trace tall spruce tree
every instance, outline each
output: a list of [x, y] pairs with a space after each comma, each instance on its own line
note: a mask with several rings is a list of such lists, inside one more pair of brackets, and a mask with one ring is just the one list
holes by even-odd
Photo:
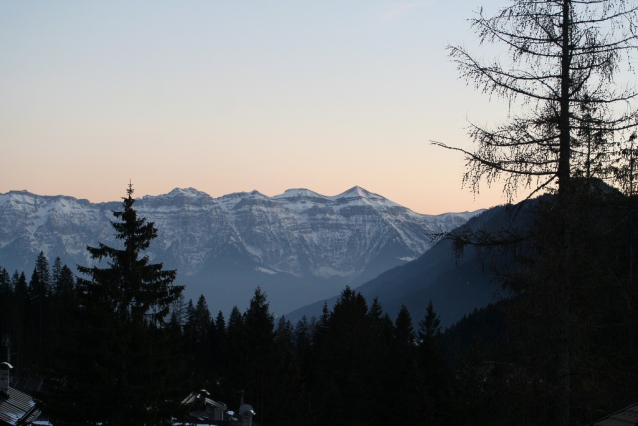
[[98, 261], [107, 260], [107, 265], [90, 267], [78, 266], [78, 270], [88, 278], [78, 278], [78, 304], [73, 313], [74, 321], [65, 340], [65, 345], [57, 349], [55, 364], [46, 377], [46, 392], [42, 397], [43, 408], [56, 423], [65, 424], [123, 425], [128, 424], [149, 425], [160, 424], [176, 414], [176, 402], [181, 395], [178, 378], [180, 361], [172, 351], [169, 333], [164, 326], [172, 304], [181, 294], [183, 286], [174, 285], [175, 270], [163, 270], [162, 264], [151, 264], [148, 255], [143, 254], [157, 234], [154, 224], [138, 217], [134, 207], [133, 188], [130, 184], [123, 200], [123, 211], [113, 212], [117, 221], [112, 222], [116, 237], [123, 242], [121, 249], [99, 243], [98, 247], [86, 247], [92, 258]]
[[11, 316], [13, 303], [14, 303], [14, 294], [11, 282], [11, 277], [5, 268], [0, 267], [0, 334], [9, 333], [12, 326]]
[[432, 424], [429, 395], [424, 392], [422, 372], [418, 365], [417, 348], [417, 339], [411, 316], [404, 304], [400, 309], [394, 324], [393, 342], [390, 348], [390, 361], [387, 368], [390, 372], [388, 386], [390, 390], [387, 396], [387, 403], [394, 408], [392, 415], [395, 424]]

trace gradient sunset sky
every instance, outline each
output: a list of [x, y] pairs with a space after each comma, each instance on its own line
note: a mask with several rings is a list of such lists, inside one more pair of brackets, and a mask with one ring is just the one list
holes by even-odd
[[474, 194], [460, 185], [465, 163], [460, 155], [430, 145], [431, 139], [466, 148], [472, 146], [466, 133], [467, 119], [483, 124], [502, 122], [509, 112], [504, 102], [486, 97], [461, 80], [445, 49], [448, 44], [462, 44], [483, 55], [467, 21], [481, 5], [489, 11], [507, 5], [506, 1], [437, 0], [410, 2], [322, 0], [296, 1], [38, 1], [0, 2], [0, 192], [25, 189], [38, 195], [68, 195], [97, 202], [119, 200], [131, 178], [138, 196], [163, 194], [176, 187], [192, 187], [216, 197], [233, 192], [257, 190], [271, 197], [290, 188], [307, 188], [324, 195], [335, 195], [358, 185], [423, 214], [473, 210], [503, 203], [500, 187]]

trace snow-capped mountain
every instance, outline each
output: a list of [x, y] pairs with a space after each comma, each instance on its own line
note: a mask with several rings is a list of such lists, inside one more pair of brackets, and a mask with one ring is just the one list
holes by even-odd
[[[167, 194], [138, 198], [135, 205], [139, 215], [155, 223], [159, 235], [148, 250], [152, 260], [178, 270], [178, 282], [187, 284], [187, 298], [205, 294], [211, 308], [227, 311], [235, 304], [245, 307], [258, 284], [267, 292], [274, 312], [281, 313], [333, 294], [347, 284], [360, 284], [386, 270], [419, 256], [434, 244], [430, 235], [455, 228], [479, 212], [449, 213], [435, 216], [419, 214], [360, 187], [355, 187], [337, 196], [324, 196], [306, 189], [291, 189], [271, 198], [256, 191], [230, 194], [217, 198], [191, 188], [174, 190]], [[122, 208], [119, 202], [95, 203], [66, 196], [41, 196], [22, 191], [12, 191], [0, 195], [0, 265], [10, 271], [23, 270], [30, 275], [37, 253], [44, 250], [51, 262], [57, 255], [70, 266], [92, 264], [85, 247], [100, 242], [117, 246], [110, 223], [113, 211]]]

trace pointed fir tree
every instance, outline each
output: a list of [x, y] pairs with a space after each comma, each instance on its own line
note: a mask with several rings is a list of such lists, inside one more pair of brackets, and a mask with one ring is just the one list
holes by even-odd
[[281, 316], [277, 322], [277, 325], [275, 331], [275, 339], [279, 342], [287, 345], [292, 348], [294, 344], [294, 328], [291, 322], [284, 317], [286, 316]]
[[199, 298], [194, 310], [194, 337], [197, 344], [201, 346], [201, 350], [205, 352], [208, 350], [208, 331], [211, 321], [211, 315], [204, 295], [202, 294]]
[[92, 258], [98, 261], [108, 259], [108, 268], [77, 266], [80, 272], [90, 277], [90, 279], [79, 279], [77, 283], [81, 286], [83, 297], [93, 300], [113, 312], [123, 321], [138, 325], [143, 324], [163, 325], [170, 311], [171, 303], [178, 299], [184, 287], [172, 284], [176, 276], [176, 270], [163, 270], [163, 264], [151, 264], [149, 256], [141, 254], [150, 246], [151, 241], [157, 237], [157, 230], [152, 222], [147, 223], [145, 218], [137, 218], [137, 212], [133, 207], [135, 200], [132, 196], [133, 188], [129, 185], [127, 197], [123, 197], [123, 211], [114, 212], [113, 215], [122, 222], [111, 221], [117, 239], [123, 241], [124, 249], [117, 249], [99, 242], [98, 247], [86, 247]]
[[138, 217], [134, 208], [133, 189], [130, 184], [123, 200], [123, 211], [113, 212], [117, 221], [112, 222], [116, 237], [123, 242], [123, 248], [111, 247], [101, 243], [96, 247], [86, 247], [92, 258], [98, 261], [107, 260], [107, 265], [90, 267], [78, 266], [78, 270], [88, 278], [78, 278], [78, 305], [74, 312], [74, 323], [68, 334], [65, 347], [58, 348], [55, 365], [45, 378], [47, 392], [41, 398], [43, 408], [54, 422], [62, 424], [99, 424], [106, 425], [141, 424], [151, 425], [160, 424], [176, 414], [178, 403], [183, 391], [179, 387], [179, 358], [174, 354], [165, 323], [172, 304], [181, 294], [183, 286], [173, 285], [176, 271], [165, 271], [161, 264], [151, 264], [148, 256], [143, 254], [157, 234], [154, 224]]
[[424, 318], [419, 323], [419, 327], [418, 336], [422, 344], [425, 342], [426, 344], [430, 344], [436, 341], [439, 337], [441, 333], [440, 320], [439, 316], [434, 310], [433, 305], [431, 300], [430, 300], [426, 309], [426, 313]]
[[232, 343], [236, 343], [238, 341], [242, 339], [243, 331], [243, 318], [241, 313], [238, 307], [234, 306], [230, 313], [227, 328], [227, 334]]
[[403, 347], [415, 347], [416, 337], [413, 326], [412, 318], [406, 306], [402, 305], [399, 311], [395, 324], [395, 337], [397, 344]]
[[13, 304], [14, 294], [11, 284], [11, 277], [5, 268], [0, 268], [0, 333], [9, 333], [12, 325], [11, 322], [11, 313]]
[[38, 256], [36, 260], [36, 264], [34, 272], [36, 272], [39, 278], [40, 285], [42, 286], [42, 299], [48, 297], [51, 290], [51, 282], [52, 280], [48, 260], [45, 254], [41, 251]]
[[226, 324], [226, 322], [223, 314], [221, 310], [220, 310], [217, 315], [215, 319], [215, 323], [216, 335], [225, 337], [227, 333]]
[[425, 400], [422, 405], [428, 407], [428, 424], [435, 425], [441, 425], [446, 424], [451, 399], [451, 371], [443, 359], [443, 352], [439, 342], [441, 337], [440, 318], [434, 309], [431, 299], [426, 309], [426, 314], [419, 324], [418, 338], [419, 342], [418, 351], [418, 368], [422, 372], [423, 388]]
[[294, 341], [296, 349], [300, 352], [306, 350], [310, 345], [311, 340], [310, 329], [310, 325], [306, 316], [304, 314], [301, 319], [297, 323], [294, 330]]
[[192, 357], [193, 374], [195, 379], [193, 383], [198, 387], [205, 387], [210, 388], [209, 384], [211, 377], [211, 353], [210, 330], [211, 318], [209, 309], [204, 295], [200, 295], [196, 304], [191, 314], [191, 319], [189, 322], [189, 334], [187, 337], [187, 347], [189, 351], [188, 355]]
[[423, 375], [418, 366], [417, 357], [416, 337], [411, 316], [407, 308], [402, 304], [394, 324], [394, 341], [390, 348], [390, 361], [387, 368], [390, 374], [387, 386], [390, 390], [387, 395], [387, 403], [394, 408], [392, 421], [398, 424], [414, 423], [419, 424], [430, 424], [430, 412], [427, 408], [430, 404], [429, 398], [422, 389]]
[[[289, 343], [284, 344], [276, 339], [274, 315], [270, 312], [266, 294], [258, 286], [248, 308], [243, 315], [243, 344], [236, 360], [240, 363], [235, 367], [237, 372], [237, 390], [245, 388], [246, 401], [253, 405], [257, 413], [256, 419], [262, 424], [288, 426], [303, 425], [308, 418], [302, 414], [308, 412], [304, 390], [296, 357]], [[288, 333], [292, 333], [290, 323], [283, 320]]]
[[51, 279], [51, 284], [52, 288], [51, 291], [54, 292], [56, 291], [57, 284], [61, 278], [62, 267], [62, 263], [60, 258], [58, 255], [54, 261], [52, 268]]

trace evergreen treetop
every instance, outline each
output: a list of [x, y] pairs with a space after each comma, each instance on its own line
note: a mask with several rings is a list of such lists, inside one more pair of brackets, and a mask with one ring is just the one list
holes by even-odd
[[97, 266], [91, 267], [77, 266], [80, 272], [88, 275], [90, 279], [78, 278], [78, 284], [87, 297], [97, 298], [106, 309], [116, 313], [122, 320], [137, 323], [145, 321], [155, 324], [163, 324], [170, 311], [171, 304], [178, 299], [184, 287], [173, 285], [176, 275], [176, 270], [163, 270], [163, 264], [151, 264], [148, 255], [141, 255], [149, 246], [152, 240], [157, 237], [157, 230], [152, 222], [146, 222], [146, 218], [139, 218], [134, 208], [133, 187], [129, 184], [126, 197], [123, 197], [123, 210], [112, 213], [121, 222], [111, 221], [116, 238], [124, 241], [124, 249], [114, 248], [99, 242], [98, 247], [87, 247], [92, 259], [100, 260], [108, 258], [108, 267], [102, 268]]

